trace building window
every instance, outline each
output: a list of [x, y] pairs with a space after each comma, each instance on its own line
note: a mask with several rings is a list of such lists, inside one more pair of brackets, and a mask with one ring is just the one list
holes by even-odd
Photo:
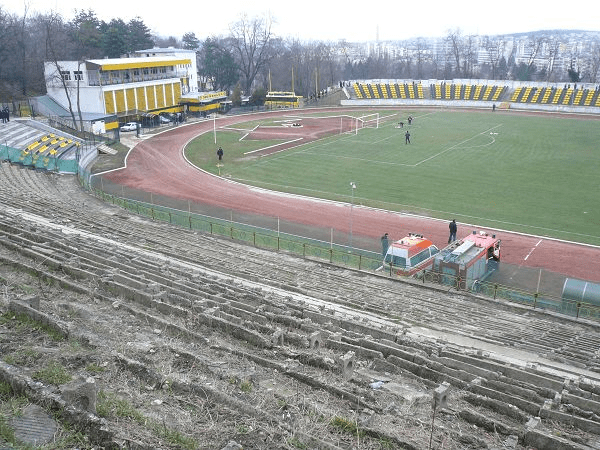
[[154, 68], [151, 68], [151, 73], [153, 74], [157, 74], [158, 72], [156, 67], [152, 67]]
[[70, 71], [60, 71], [61, 76], [64, 81], [70, 81], [71, 79]]
[[83, 72], [81, 71], [74, 71], [74, 79], [77, 80], [82, 81], [83, 79]]

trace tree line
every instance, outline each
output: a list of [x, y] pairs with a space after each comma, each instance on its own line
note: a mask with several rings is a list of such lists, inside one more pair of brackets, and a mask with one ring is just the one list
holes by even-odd
[[[267, 90], [293, 91], [305, 97], [315, 96], [328, 87], [337, 85], [342, 80], [367, 79], [447, 79], [458, 78], [513, 79], [527, 81], [577, 82], [582, 81], [596, 83], [600, 64], [600, 45], [597, 39], [581, 45], [565, 45], [559, 34], [541, 33], [523, 37], [519, 44], [526, 56], [518, 58], [513, 40], [499, 36], [463, 36], [459, 30], [449, 30], [443, 41], [443, 49], [434, 51], [431, 42], [421, 38], [404, 42], [393, 51], [383, 45], [367, 50], [366, 46], [345, 42], [302, 41], [297, 38], [283, 38], [273, 34], [271, 17], [260, 18], [243, 15], [229, 25], [229, 33], [224, 36], [210, 36], [201, 41], [193, 31], [184, 33], [182, 38], [156, 36], [139, 16], [126, 22], [118, 17], [107, 22], [98, 19], [94, 11], [76, 10], [73, 18], [67, 19], [55, 13], [9, 14], [0, 7], [0, 104], [45, 94], [44, 62], [65, 60], [82, 61], [86, 59], [115, 58], [135, 51], [156, 47], [177, 47], [196, 51], [199, 74], [203, 89], [232, 91], [236, 96], [249, 95], [258, 103]], [[566, 69], [555, 64], [566, 47], [570, 64]], [[477, 63], [483, 51], [485, 63]], [[512, 50], [506, 50], [512, 41]]]

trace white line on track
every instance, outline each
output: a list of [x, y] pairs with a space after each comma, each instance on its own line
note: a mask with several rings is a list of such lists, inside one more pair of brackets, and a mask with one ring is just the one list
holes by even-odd
[[543, 240], [541, 238], [530, 251], [525, 257], [524, 260], [526, 261], [536, 248], [541, 244]]

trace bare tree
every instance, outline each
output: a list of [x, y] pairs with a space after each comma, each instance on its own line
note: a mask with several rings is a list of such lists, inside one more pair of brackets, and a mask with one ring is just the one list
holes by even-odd
[[447, 63], [453, 60], [453, 66], [457, 76], [461, 78], [461, 67], [464, 65], [462, 64], [464, 57], [464, 47], [463, 38], [460, 29], [453, 30], [449, 30], [446, 37], [447, 49]]
[[558, 37], [552, 36], [547, 38], [545, 42], [546, 48], [546, 58], [547, 62], [546, 71], [546, 81], [553, 81], [552, 76], [555, 70], [556, 62], [559, 56], [562, 43], [562, 40]]
[[416, 70], [416, 78], [420, 79], [424, 78], [423, 67], [428, 58], [428, 54], [429, 48], [426, 43], [424, 39], [418, 38], [415, 43], [414, 52], [413, 52], [415, 60]]
[[14, 35], [14, 39], [16, 58], [20, 63], [14, 67], [20, 69], [20, 74], [19, 79], [21, 83], [21, 94], [24, 96], [28, 95], [28, 82], [29, 78], [27, 75], [28, 68], [27, 66], [29, 45], [28, 32], [28, 7], [26, 4], [23, 16], [19, 21], [15, 20], [11, 31]]
[[0, 5], [0, 37], [5, 45], [0, 46], [0, 79], [4, 79], [4, 73], [3, 68], [8, 67], [7, 63], [10, 59], [10, 48], [6, 44], [8, 40], [7, 39], [9, 35], [11, 26], [11, 19], [9, 15], [5, 12]]
[[[51, 82], [57, 81], [62, 85], [67, 103], [69, 112], [71, 116], [74, 129], [79, 131], [83, 131], [83, 120], [80, 106], [79, 87], [80, 80], [77, 75], [76, 82], [75, 92], [79, 122], [76, 118], [72, 99], [73, 91], [73, 87], [70, 82], [70, 73], [68, 76], [61, 63], [64, 57], [64, 53], [68, 46], [68, 35], [66, 25], [63, 21], [60, 15], [52, 13], [44, 17], [43, 21], [45, 36], [46, 60], [54, 67], [53, 80], [47, 80]], [[78, 61], [78, 68], [82, 62]]]
[[535, 72], [536, 65], [535, 64], [538, 57], [547, 41], [547, 37], [542, 34], [540, 35], [535, 35], [529, 36], [525, 42], [524, 54], [525, 58], [525, 64], [526, 68], [524, 76], [526, 80], [530, 80], [532, 76]]
[[256, 76], [263, 67], [268, 64], [272, 56], [271, 50], [272, 26], [272, 20], [270, 15], [263, 19], [257, 18], [250, 19], [244, 14], [237, 23], [230, 26], [230, 30], [233, 50], [236, 56], [238, 65], [244, 79], [244, 84], [245, 92], [249, 93]]
[[492, 69], [491, 76], [492, 79], [497, 79], [498, 73], [498, 66], [501, 59], [504, 55], [506, 47], [506, 42], [503, 36], [499, 36], [491, 38], [490, 36], [485, 36], [483, 39], [483, 47], [486, 52], [491, 69]]
[[464, 77], [469, 78], [473, 78], [474, 72], [475, 63], [477, 62], [478, 38], [473, 35], [469, 35], [464, 38], [463, 43], [464, 47], [463, 54], [463, 68], [462, 73]]
[[588, 57], [589, 75], [589, 83], [597, 83], [600, 70], [600, 42], [597, 38], [592, 44], [591, 50]]

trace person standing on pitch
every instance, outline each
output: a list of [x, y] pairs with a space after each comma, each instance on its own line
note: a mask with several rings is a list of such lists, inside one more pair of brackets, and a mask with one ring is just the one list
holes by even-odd
[[405, 136], [405, 144], [409, 144], [410, 142], [410, 135], [409, 131], [406, 131]]
[[449, 236], [448, 243], [450, 243], [456, 240], [457, 229], [457, 225], [455, 219], [453, 219], [451, 223], [450, 221], [449, 228], [450, 234]]
[[222, 148], [220, 146], [219, 149], [217, 151], [218, 160], [221, 161], [222, 161], [223, 155], [224, 153]]

